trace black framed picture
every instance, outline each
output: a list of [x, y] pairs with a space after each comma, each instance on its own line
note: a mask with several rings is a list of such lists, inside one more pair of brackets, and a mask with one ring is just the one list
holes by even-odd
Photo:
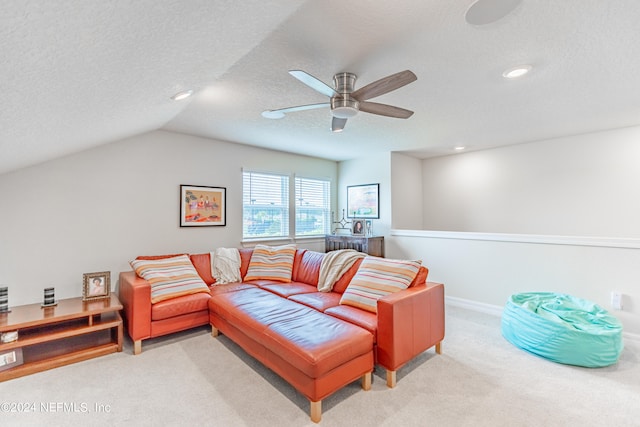
[[226, 226], [226, 187], [220, 187], [198, 186], [188, 185], [180, 185], [180, 227]]
[[347, 218], [372, 218], [376, 219], [380, 217], [379, 192], [379, 184], [371, 184], [347, 186]]

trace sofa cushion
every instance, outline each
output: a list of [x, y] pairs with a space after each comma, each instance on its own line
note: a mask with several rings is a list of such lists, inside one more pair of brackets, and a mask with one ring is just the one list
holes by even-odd
[[377, 300], [384, 296], [407, 288], [416, 276], [421, 265], [419, 261], [399, 260], [367, 256], [361, 264], [356, 274], [342, 296], [340, 304], [349, 305], [375, 313], [377, 312]]
[[304, 283], [298, 282], [291, 282], [285, 284], [281, 283], [277, 283], [267, 284], [261, 285], [260, 287], [278, 295], [286, 298], [292, 295], [310, 293], [318, 291], [315, 286]]
[[202, 292], [209, 294], [209, 289], [198, 274], [190, 260], [189, 256], [185, 255], [175, 257], [149, 260], [141, 259], [137, 259], [130, 262], [132, 267], [138, 276], [143, 278], [149, 282], [151, 290], [151, 303], [154, 304], [164, 300], [190, 294]]
[[296, 246], [292, 244], [282, 245], [283, 246], [274, 247], [263, 245], [256, 245], [253, 250], [247, 273], [243, 280], [248, 281], [260, 279], [271, 280], [281, 282], [290, 282], [292, 277], [293, 265], [294, 259], [296, 252]]
[[334, 285], [332, 291], [340, 294], [344, 293], [344, 292], [357, 272], [364, 258], [362, 259], [356, 260], [349, 270], [342, 275]]
[[190, 259], [195, 268], [199, 275], [202, 279], [207, 285], [211, 285], [216, 282], [215, 278], [211, 275], [211, 268], [210, 253], [204, 253], [202, 254], [194, 254], [190, 255]]
[[329, 308], [338, 306], [341, 296], [340, 294], [333, 292], [313, 292], [311, 293], [302, 293], [289, 296], [288, 299], [308, 306], [322, 312]]
[[135, 258], [138, 260], [156, 260], [160, 259], [171, 258], [184, 255], [189, 255], [185, 253], [175, 253], [177, 254], [173, 254], [153, 255], [142, 255]]
[[426, 284], [426, 280], [428, 276], [428, 272], [429, 272], [428, 268], [421, 266], [412, 282], [410, 283], [409, 288], [419, 285]]
[[243, 249], [239, 249], [240, 257], [241, 261], [240, 272], [242, 279], [246, 276], [249, 266], [253, 250], [252, 248], [241, 248]]
[[292, 278], [293, 281], [302, 282], [311, 285], [317, 285], [318, 281], [321, 264], [325, 254], [313, 251], [305, 251], [296, 263], [297, 268]]
[[378, 321], [377, 314], [366, 311], [351, 306], [339, 305], [338, 306], [327, 308], [324, 313], [346, 321], [363, 328], [372, 333], [376, 342], [377, 342], [377, 329]]
[[255, 341], [284, 359], [311, 378], [319, 378], [360, 355], [370, 353], [373, 348], [373, 339], [370, 333], [348, 322], [343, 322], [334, 317], [325, 315], [305, 306], [285, 299], [261, 289], [249, 289], [243, 291], [220, 294], [211, 298], [209, 304], [210, 310]]
[[246, 283], [242, 283], [232, 283], [215, 285], [210, 287], [211, 296], [218, 294], [230, 292], [240, 291], [245, 289], [249, 289], [256, 288], [256, 286], [251, 284]]
[[207, 294], [203, 293], [195, 293], [165, 300], [152, 305], [151, 312], [151, 320], [155, 321], [172, 318], [181, 315], [206, 310], [208, 310], [208, 301], [211, 297]]

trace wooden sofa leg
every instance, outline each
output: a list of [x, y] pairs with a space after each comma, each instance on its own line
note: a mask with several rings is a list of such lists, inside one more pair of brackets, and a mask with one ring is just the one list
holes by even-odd
[[220, 333], [218, 329], [212, 325], [211, 324], [212, 328], [212, 337], [218, 337]]
[[387, 371], [386, 375], [387, 379], [387, 384], [388, 388], [394, 388], [396, 385], [396, 371], [388, 370]]
[[310, 401], [310, 417], [311, 421], [315, 423], [319, 423], [321, 420], [322, 411], [321, 406], [322, 401], [321, 400], [319, 401], [315, 401], [317, 402]]
[[362, 389], [366, 391], [368, 391], [371, 389], [372, 379], [372, 374], [373, 373], [369, 372], [365, 374], [364, 374], [362, 378]]
[[140, 354], [142, 349], [142, 341], [140, 340], [136, 341], [134, 341], [134, 345], [133, 354], [136, 355]]
[[438, 354], [442, 354], [442, 343], [440, 342], [435, 345], [435, 352]]

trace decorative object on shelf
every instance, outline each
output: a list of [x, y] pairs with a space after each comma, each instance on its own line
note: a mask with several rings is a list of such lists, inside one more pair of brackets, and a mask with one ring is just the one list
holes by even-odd
[[0, 313], [6, 313], [10, 312], [8, 305], [8, 287], [4, 286], [0, 287]]
[[345, 211], [343, 208], [342, 213], [342, 218], [338, 221], [333, 221], [334, 216], [334, 212], [333, 211], [331, 212], [332, 220], [332, 224], [336, 225], [334, 224], [340, 225], [340, 227], [336, 227], [332, 230], [332, 234], [340, 234], [339, 230], [348, 233], [352, 232], [350, 227], [351, 223], [352, 222], [345, 219]]
[[365, 223], [366, 235], [369, 236], [373, 236], [372, 224], [372, 220], [366, 220]]
[[226, 187], [216, 187], [185, 185], [180, 185], [180, 227], [226, 226]]
[[15, 331], [10, 331], [4, 332], [0, 334], [0, 342], [5, 343], [13, 342], [18, 340], [19, 335], [17, 330]]
[[105, 272], [87, 273], [83, 274], [83, 301], [102, 299], [110, 296], [110, 272], [106, 271]]
[[364, 185], [347, 186], [347, 218], [372, 218], [376, 219], [380, 217], [379, 212], [380, 208], [379, 203], [379, 184], [368, 184]]
[[22, 348], [15, 348], [8, 352], [0, 353], [0, 372], [14, 367], [23, 364], [23, 359]]
[[352, 224], [352, 235], [357, 236], [364, 236], [366, 231], [365, 226], [365, 220], [363, 219], [353, 219]]
[[44, 289], [44, 300], [42, 306], [43, 307], [48, 307], [55, 306], [57, 303], [55, 299], [55, 288], [53, 287], [49, 287]]

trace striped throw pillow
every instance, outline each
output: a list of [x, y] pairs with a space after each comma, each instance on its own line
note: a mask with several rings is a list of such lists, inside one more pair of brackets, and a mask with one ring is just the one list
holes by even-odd
[[256, 245], [253, 250], [247, 273], [244, 279], [245, 281], [256, 280], [270, 280], [287, 283], [291, 281], [294, 259], [296, 251], [296, 245], [292, 244], [273, 247], [262, 245]]
[[356, 274], [353, 278], [341, 297], [340, 304], [353, 306], [370, 312], [377, 313], [377, 300], [385, 296], [407, 288], [416, 276], [421, 265], [421, 261], [398, 260], [367, 256], [362, 262]]
[[137, 259], [130, 262], [131, 267], [135, 270], [136, 274], [149, 282], [151, 287], [151, 303], [154, 304], [161, 301], [185, 295], [201, 292], [209, 292], [208, 288], [198, 274], [190, 260], [188, 255], [180, 255], [180, 256], [158, 259]]

